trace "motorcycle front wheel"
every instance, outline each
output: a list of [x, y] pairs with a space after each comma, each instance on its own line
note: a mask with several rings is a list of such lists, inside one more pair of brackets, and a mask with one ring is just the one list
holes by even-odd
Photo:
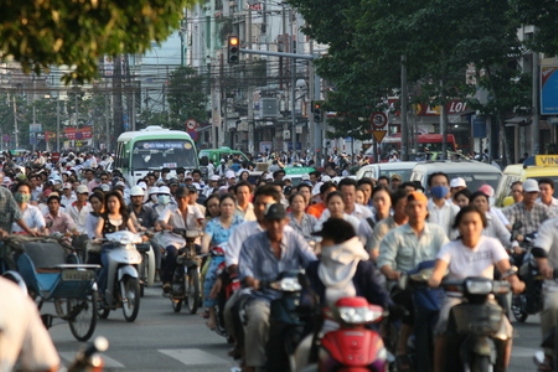
[[466, 372], [493, 372], [494, 366], [490, 362], [490, 356], [484, 356], [474, 355], [470, 357], [470, 362], [467, 366], [466, 364], [464, 370]]
[[199, 306], [200, 288], [200, 281], [198, 268], [194, 267], [189, 269], [185, 277], [185, 289], [186, 297], [185, 302], [190, 314], [195, 315]]
[[135, 321], [139, 312], [140, 300], [140, 287], [139, 280], [135, 278], [125, 275], [121, 282], [121, 286], [122, 306], [124, 316], [127, 322], [131, 322]]
[[97, 308], [98, 296], [97, 291], [93, 291], [86, 299], [67, 299], [67, 308], [68, 322], [71, 332], [76, 339], [83, 342], [88, 340], [92, 335], [95, 329], [97, 320]]

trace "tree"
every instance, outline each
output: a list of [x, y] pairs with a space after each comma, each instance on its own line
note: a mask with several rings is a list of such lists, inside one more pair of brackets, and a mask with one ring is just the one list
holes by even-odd
[[205, 76], [198, 74], [195, 69], [188, 67], [179, 67], [170, 74], [168, 89], [168, 102], [172, 119], [170, 126], [176, 129], [184, 130], [184, 123], [189, 119], [193, 119], [200, 123], [206, 122], [208, 118], [207, 107], [208, 102], [207, 85], [207, 80]]
[[558, 3], [554, 0], [509, 0], [516, 12], [516, 16], [526, 25], [532, 25], [536, 27], [536, 31], [533, 39], [527, 41], [527, 45], [536, 51], [543, 52], [551, 56], [558, 55], [558, 35], [556, 32], [556, 20], [558, 17]]
[[21, 64], [25, 72], [33, 71], [38, 74], [52, 66], [71, 66], [72, 71], [64, 76], [66, 84], [74, 80], [80, 82], [89, 81], [95, 78], [99, 59], [106, 55], [112, 56], [127, 53], [140, 54], [150, 47], [152, 41], [159, 42], [164, 41], [179, 24], [184, 7], [195, 5], [196, 0], [144, 0], [124, 1], [112, 0], [68, 1], [64, 0], [16, 2], [10, 0], [3, 2], [0, 14], [0, 60], [10, 57]]

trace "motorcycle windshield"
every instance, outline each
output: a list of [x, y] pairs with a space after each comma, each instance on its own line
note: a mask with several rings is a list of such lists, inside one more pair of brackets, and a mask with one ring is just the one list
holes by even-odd
[[119, 231], [114, 233], [106, 234], [105, 237], [108, 240], [112, 242], [117, 242], [123, 245], [132, 244], [138, 244], [142, 242], [141, 236], [139, 234], [135, 234], [129, 231], [124, 230], [126, 231]]

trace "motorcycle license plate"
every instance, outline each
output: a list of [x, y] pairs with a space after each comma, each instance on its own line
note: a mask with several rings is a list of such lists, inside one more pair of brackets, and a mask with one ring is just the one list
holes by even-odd
[[65, 281], [82, 281], [93, 280], [94, 278], [94, 274], [92, 271], [86, 270], [64, 270], [62, 273], [62, 280]]

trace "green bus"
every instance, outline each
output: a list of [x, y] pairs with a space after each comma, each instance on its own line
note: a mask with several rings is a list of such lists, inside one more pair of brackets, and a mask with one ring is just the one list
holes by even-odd
[[146, 176], [149, 172], [165, 168], [169, 168], [172, 174], [176, 175], [176, 168], [182, 167], [188, 170], [199, 169], [199, 163], [195, 143], [187, 132], [165, 129], [159, 126], [148, 126], [147, 128], [137, 131], [131, 131], [122, 133], [117, 140], [116, 154], [114, 168], [121, 171], [130, 186], [135, 185], [138, 180]]

